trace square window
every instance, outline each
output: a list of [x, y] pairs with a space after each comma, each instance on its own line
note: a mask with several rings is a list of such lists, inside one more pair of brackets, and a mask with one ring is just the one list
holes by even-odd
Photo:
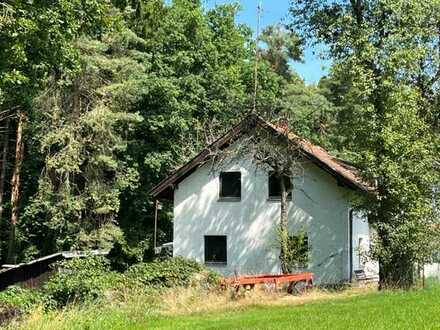
[[[277, 200], [281, 199], [281, 191], [280, 178], [274, 173], [276, 172], [269, 172], [268, 181], [268, 183], [269, 199], [273, 199]], [[291, 179], [287, 176], [283, 176], [283, 178], [285, 182], [286, 189], [291, 190], [292, 188], [292, 184]], [[287, 199], [290, 200], [292, 199], [292, 191], [290, 191], [287, 196]]]
[[220, 172], [220, 186], [219, 197], [227, 199], [234, 199], [239, 200], [241, 197], [241, 172]]
[[205, 236], [205, 245], [204, 249], [205, 253], [205, 263], [226, 264], [227, 262], [227, 236]]

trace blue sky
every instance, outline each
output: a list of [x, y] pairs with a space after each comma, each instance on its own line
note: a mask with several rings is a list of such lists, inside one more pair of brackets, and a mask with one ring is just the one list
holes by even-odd
[[[305, 63], [294, 63], [293, 67], [307, 83], [317, 83], [322, 76], [326, 74], [330, 65], [330, 61], [325, 61], [319, 58], [319, 49], [305, 48]], [[263, 8], [260, 27], [261, 26], [262, 30], [265, 26], [282, 22], [288, 22], [289, 18], [288, 16], [289, 0], [262, 0]], [[257, 23], [257, 5], [260, 0], [204, 0], [204, 2], [207, 7], [211, 7], [223, 3], [234, 3], [239, 2], [241, 5], [241, 12], [238, 14], [237, 21], [249, 25], [255, 32]]]

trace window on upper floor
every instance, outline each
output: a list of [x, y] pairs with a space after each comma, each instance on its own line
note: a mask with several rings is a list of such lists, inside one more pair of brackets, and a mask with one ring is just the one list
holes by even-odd
[[214, 235], [210, 236], [204, 236], [204, 243], [205, 263], [212, 264], [227, 264], [227, 236], [221, 235]]
[[220, 183], [219, 198], [225, 200], [235, 200], [237, 201], [241, 199], [241, 172], [237, 171], [233, 171], [231, 172], [221, 172], [219, 177]]
[[[275, 172], [269, 172], [268, 179], [268, 183], [269, 199], [272, 200], [280, 200], [281, 198], [281, 190], [280, 177], [275, 174]], [[291, 179], [287, 176], [283, 176], [284, 181], [285, 183], [286, 189], [291, 190], [292, 188], [292, 183]], [[292, 199], [292, 191], [290, 191], [287, 197], [288, 201]]]

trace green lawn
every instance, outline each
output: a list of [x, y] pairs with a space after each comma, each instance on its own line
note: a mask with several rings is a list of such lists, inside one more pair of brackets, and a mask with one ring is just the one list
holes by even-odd
[[195, 315], [154, 320], [133, 326], [129, 329], [265, 329], [398, 329], [440, 329], [440, 287], [404, 293], [400, 292], [388, 293], [375, 293], [351, 298], [339, 299], [297, 306], [289, 306], [253, 307], [242, 311], [218, 313], [203, 315]]

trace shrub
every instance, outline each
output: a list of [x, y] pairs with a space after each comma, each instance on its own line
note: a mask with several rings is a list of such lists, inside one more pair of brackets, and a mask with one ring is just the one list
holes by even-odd
[[47, 295], [48, 301], [56, 307], [61, 307], [73, 301], [80, 301], [82, 302], [99, 298], [103, 295], [105, 290], [116, 286], [120, 283], [121, 277], [118, 273], [110, 272], [110, 265], [108, 259], [101, 257], [89, 257], [82, 259], [73, 259], [61, 262], [57, 264], [59, 272], [53, 275], [43, 287], [43, 292]]
[[9, 306], [13, 306], [17, 308], [23, 312], [25, 312], [31, 309], [31, 307], [42, 302], [43, 302], [43, 298], [42, 294], [35, 290], [29, 289], [25, 289], [18, 286], [10, 286], [5, 290], [0, 292], [0, 305], [3, 307]]
[[122, 272], [128, 269], [132, 265], [143, 261], [143, 257], [146, 249], [146, 246], [144, 242], [142, 242], [136, 246], [133, 247], [128, 245], [128, 243], [123, 239], [114, 243], [114, 244], [108, 255], [108, 259], [110, 260], [111, 269]]
[[198, 263], [198, 262], [180, 257], [175, 257], [163, 260], [158, 260], [148, 263], [141, 263], [130, 267], [125, 274], [128, 279], [137, 283], [148, 286], [161, 287], [188, 286], [192, 284], [196, 274], [203, 274], [198, 278], [205, 280], [214, 282], [218, 276], [215, 276], [213, 272], [209, 271], [203, 266]]

